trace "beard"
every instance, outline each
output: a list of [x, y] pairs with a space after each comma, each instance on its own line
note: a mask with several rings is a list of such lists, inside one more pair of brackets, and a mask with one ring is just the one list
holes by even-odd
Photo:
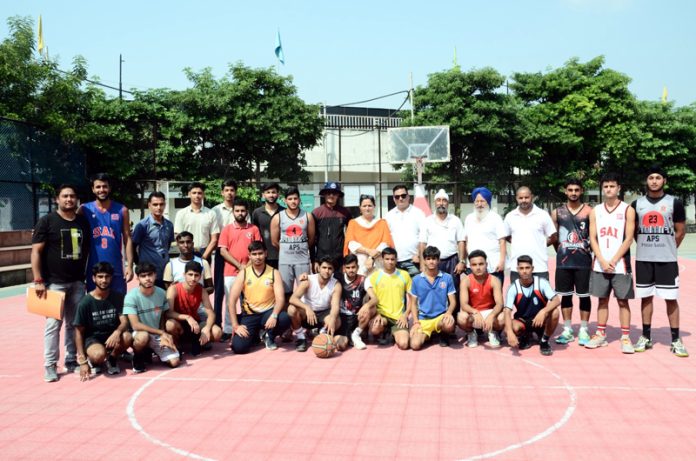
[[484, 208], [480, 209], [475, 209], [475, 215], [479, 220], [483, 219], [489, 214], [490, 210], [489, 208]]

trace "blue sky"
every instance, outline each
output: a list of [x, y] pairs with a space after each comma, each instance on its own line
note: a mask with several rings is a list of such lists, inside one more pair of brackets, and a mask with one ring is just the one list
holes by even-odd
[[[668, 87], [669, 99], [682, 106], [696, 102], [693, 49], [696, 44], [696, 2], [685, 0], [560, 0], [362, 1], [268, 1], [264, 2], [151, 0], [108, 2], [25, 0], [20, 2], [3, 0], [3, 21], [0, 25], [0, 38], [6, 38], [8, 31], [4, 19], [13, 15], [30, 16], [36, 21], [40, 13], [43, 17], [44, 36], [51, 57], [58, 57], [62, 68], [68, 68], [73, 57], [81, 54], [88, 62], [89, 74], [108, 84], [118, 86], [118, 55], [123, 53], [123, 89], [167, 87], [181, 90], [189, 85], [181, 69], [211, 67], [216, 76], [222, 76], [230, 63], [241, 61], [250, 67], [275, 67], [282, 74], [292, 76], [300, 96], [308, 102], [333, 105], [362, 100], [409, 88], [409, 73], [413, 73], [414, 85], [426, 84], [428, 74], [451, 67], [456, 46], [458, 63], [464, 69], [490, 66], [507, 76], [516, 71], [537, 72], [561, 66], [573, 56], [585, 61], [599, 55], [606, 56], [606, 65], [632, 77], [630, 88], [640, 99], [659, 100], [664, 86]], [[273, 52], [276, 30], [280, 29], [287, 65], [278, 63]], [[398, 107], [404, 99], [401, 95], [367, 104], [374, 107]]]

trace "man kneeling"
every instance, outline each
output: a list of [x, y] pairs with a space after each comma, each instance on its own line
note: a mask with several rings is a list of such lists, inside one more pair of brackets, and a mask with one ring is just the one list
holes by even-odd
[[[179, 341], [189, 342], [192, 356], [200, 355], [201, 347], [212, 341], [219, 341], [222, 335], [222, 329], [215, 324], [215, 314], [210, 301], [208, 293], [203, 294], [203, 287], [200, 282], [203, 269], [201, 263], [194, 261], [188, 261], [184, 267], [184, 282], [174, 283], [167, 289], [167, 302], [173, 308], [177, 322], [169, 323], [171, 330], [167, 330]], [[198, 313], [202, 305], [205, 319]]]
[[[332, 257], [326, 256], [319, 259], [319, 269], [317, 274], [312, 274], [300, 282], [291, 295], [289, 303], [288, 312], [296, 340], [296, 351], [301, 352], [307, 351], [307, 343], [305, 335], [305, 328], [321, 328], [322, 332], [332, 336], [337, 332], [340, 325], [340, 303], [342, 291], [342, 287], [337, 279], [333, 277], [334, 269], [334, 263]], [[340, 349], [344, 350], [347, 345], [347, 338], [341, 337], [334, 338], [336, 344], [341, 344]]]
[[[542, 355], [551, 355], [552, 351], [549, 342], [549, 338], [556, 328], [559, 318], [558, 307], [561, 301], [546, 279], [533, 275], [533, 262], [531, 256], [523, 255], [517, 258], [517, 271], [520, 278], [508, 289], [505, 306], [505, 322], [507, 339], [510, 346], [525, 349], [530, 347], [531, 334], [535, 332], [540, 339], [540, 351]], [[514, 319], [511, 314], [513, 308], [515, 309]]]
[[[375, 271], [366, 279], [365, 287], [370, 298], [363, 306], [358, 313], [359, 329], [369, 327], [370, 331], [375, 338], [384, 334], [387, 327], [390, 328], [396, 344], [400, 349], [405, 350], [409, 348], [408, 316], [412, 306], [412, 297], [409, 293], [411, 289], [412, 280], [407, 272], [396, 267], [397, 261], [397, 253], [395, 249], [388, 247], [382, 250], [383, 268]], [[380, 340], [381, 344], [388, 344], [388, 335]]]
[[456, 289], [451, 275], [440, 271], [438, 267], [440, 260], [440, 250], [433, 246], [427, 246], [423, 252], [425, 271], [413, 277], [410, 293], [414, 300], [411, 305], [413, 322], [410, 332], [410, 345], [413, 350], [420, 350], [426, 340], [430, 338], [433, 332], [441, 333], [440, 338], [440, 345], [444, 347], [449, 346], [449, 334], [454, 333], [455, 325], [453, 314], [456, 304]]
[[173, 310], [169, 308], [164, 290], [155, 286], [156, 270], [155, 266], [146, 262], [138, 265], [136, 272], [140, 286], [129, 291], [124, 300], [124, 312], [128, 317], [133, 333], [133, 373], [140, 373], [145, 371], [145, 356], [149, 353], [148, 348], [155, 352], [160, 358], [162, 363], [166, 363], [173, 368], [177, 367], [180, 363], [180, 357], [173, 338], [166, 330], [173, 328], [174, 316], [176, 315]]
[[114, 272], [113, 266], [107, 262], [99, 262], [92, 267], [92, 278], [95, 284], [95, 289], [85, 295], [78, 305], [73, 325], [75, 329], [75, 340], [77, 352], [77, 359], [80, 366], [80, 381], [87, 381], [90, 376], [90, 367], [95, 374], [99, 372], [102, 365], [107, 362], [107, 372], [111, 375], [119, 374], [121, 370], [117, 364], [117, 360], [121, 353], [128, 349], [132, 343], [132, 338], [128, 330], [128, 322], [126, 317], [123, 313], [123, 294], [110, 290], [111, 283]]

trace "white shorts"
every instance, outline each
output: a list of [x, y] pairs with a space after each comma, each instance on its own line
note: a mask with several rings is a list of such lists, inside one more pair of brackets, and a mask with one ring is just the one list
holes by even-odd
[[[478, 312], [483, 318], [484, 320], [488, 319], [486, 318], [493, 313], [494, 309], [488, 309], [486, 310], [478, 311]], [[471, 315], [470, 316], [471, 318]]]
[[[164, 347], [160, 345], [160, 335], [157, 335], [148, 333], [149, 334], [149, 340], [148, 345], [158, 356], [162, 362], [168, 362], [173, 359], [179, 358], [179, 353], [173, 350], [168, 347]], [[139, 333], [147, 333], [145, 332], [133, 331], [133, 338], [135, 339]]]

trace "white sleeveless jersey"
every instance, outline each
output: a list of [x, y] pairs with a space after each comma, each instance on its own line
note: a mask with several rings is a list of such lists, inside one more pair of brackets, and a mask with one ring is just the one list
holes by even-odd
[[[611, 212], [607, 211], [605, 204], [598, 205], [593, 210], [595, 214], [595, 222], [598, 242], [601, 253], [604, 258], [608, 260], [614, 256], [622, 245], [624, 240], [626, 221], [626, 214], [628, 207], [627, 203], [621, 201], [619, 205]], [[631, 273], [630, 260], [630, 249], [616, 264], [614, 273], [619, 274]], [[593, 266], [593, 270], [599, 272], [604, 272], [597, 258], [595, 257]]]
[[313, 311], [318, 312], [331, 308], [331, 299], [335, 285], [339, 282], [335, 277], [331, 277], [327, 284], [322, 288], [319, 283], [319, 274], [313, 274], [308, 276], [309, 288], [302, 298], [302, 302], [309, 305]]
[[[179, 257], [170, 259], [169, 263], [171, 268], [172, 282], [175, 283], [179, 283], [184, 282], [185, 278], [185, 268], [186, 264], [191, 261], [182, 261]], [[197, 262], [203, 266], [203, 262], [201, 257], [193, 255], [193, 261]], [[204, 278], [202, 275], [199, 282], [204, 287]]]

